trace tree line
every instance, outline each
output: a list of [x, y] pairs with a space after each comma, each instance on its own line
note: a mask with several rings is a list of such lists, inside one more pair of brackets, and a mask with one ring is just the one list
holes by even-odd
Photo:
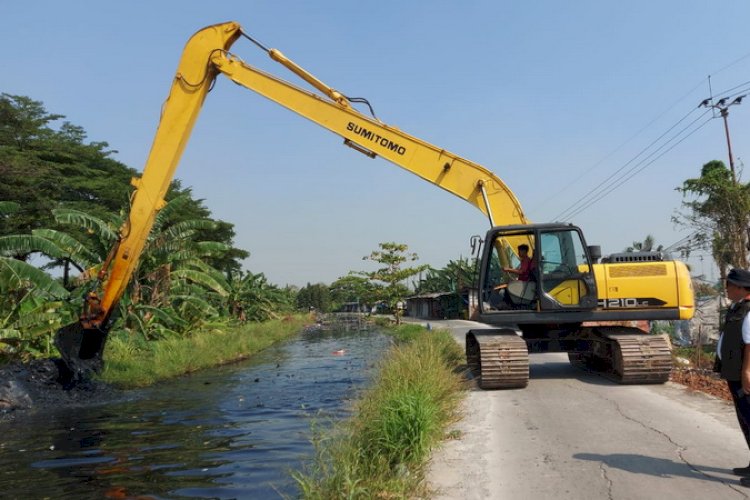
[[[52, 336], [61, 326], [75, 321], [82, 307], [83, 297], [97, 287], [97, 274], [127, 214], [131, 194], [130, 181], [138, 172], [114, 159], [107, 142], [87, 142], [85, 130], [46, 110], [42, 103], [27, 97], [2, 93], [0, 97], [0, 299], [0, 359], [53, 355]], [[441, 269], [411, 264], [419, 258], [403, 243], [387, 242], [363, 258], [379, 267], [373, 271], [352, 271], [329, 285], [317, 283], [300, 288], [270, 284], [263, 273], [243, 270], [242, 262], [250, 253], [234, 245], [234, 225], [212, 217], [206, 206], [176, 179], [165, 196], [167, 204], [159, 213], [131, 284], [118, 305], [115, 327], [150, 339], [185, 334], [209, 321], [262, 321], [312, 307], [322, 311], [334, 310], [345, 303], [380, 304], [389, 309], [409, 295], [433, 292], [458, 292], [476, 282], [476, 260], [459, 258]], [[723, 278], [730, 267], [748, 267], [748, 215], [750, 211], [750, 185], [735, 180], [722, 161], [712, 161], [703, 165], [699, 177], [687, 179], [677, 189], [684, 193], [683, 211], [673, 217], [674, 221], [694, 230], [694, 238], [680, 249], [684, 257], [699, 247], [710, 250]], [[635, 244], [633, 249], [651, 249], [653, 236]]]
[[[53, 336], [60, 327], [76, 321], [86, 295], [100, 286], [97, 276], [127, 216], [131, 193], [130, 180], [138, 172], [112, 158], [115, 151], [105, 142], [87, 142], [85, 129], [64, 120], [64, 115], [49, 113], [42, 103], [27, 97], [2, 93], [0, 97], [0, 293], [0, 360], [54, 355]], [[313, 303], [325, 311], [354, 300], [391, 305], [408, 294], [405, 280], [425, 267], [406, 268], [404, 264], [417, 258], [404, 244], [384, 243], [367, 258], [384, 266], [376, 272], [353, 272], [330, 285], [309, 285], [300, 289], [271, 284], [263, 273], [244, 270], [241, 263], [250, 253], [234, 245], [235, 230], [231, 223], [213, 218], [201, 199], [197, 199], [175, 179], [165, 197], [166, 205], [158, 214], [144, 250], [127, 291], [118, 304], [112, 329], [140, 335], [148, 340], [186, 334], [210, 321], [263, 321], [308, 308]]]

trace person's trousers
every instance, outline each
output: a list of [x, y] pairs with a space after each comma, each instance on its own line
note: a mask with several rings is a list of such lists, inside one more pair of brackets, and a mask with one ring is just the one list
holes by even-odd
[[745, 438], [748, 447], [750, 450], [750, 395], [742, 396], [740, 394], [742, 387], [741, 381], [727, 381], [730, 392], [732, 396], [739, 424]]

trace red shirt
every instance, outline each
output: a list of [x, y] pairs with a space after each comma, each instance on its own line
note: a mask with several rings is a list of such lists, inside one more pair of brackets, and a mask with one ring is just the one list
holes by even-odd
[[532, 259], [527, 256], [521, 259], [520, 265], [518, 269], [519, 273], [518, 278], [521, 281], [529, 281], [531, 273], [533, 270], [533, 263]]

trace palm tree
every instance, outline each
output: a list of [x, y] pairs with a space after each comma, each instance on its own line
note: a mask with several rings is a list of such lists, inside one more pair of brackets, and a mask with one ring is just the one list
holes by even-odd
[[625, 252], [640, 252], [661, 251], [665, 248], [661, 244], [654, 248], [655, 238], [651, 235], [647, 235], [642, 242], [638, 241], [633, 242], [632, 246], [626, 248]]

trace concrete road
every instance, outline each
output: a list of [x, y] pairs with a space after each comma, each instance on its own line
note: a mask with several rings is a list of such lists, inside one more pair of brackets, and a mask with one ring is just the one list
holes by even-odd
[[[427, 477], [435, 492], [431, 498], [450, 499], [682, 499], [737, 499], [750, 497], [750, 488], [743, 488], [731, 473], [731, 468], [748, 464], [750, 457], [731, 405], [706, 395], [688, 392], [678, 384], [621, 386], [599, 376], [570, 367], [566, 354], [531, 354], [530, 381], [526, 389], [498, 391], [470, 390], [463, 406], [463, 419], [451, 428], [461, 433], [459, 438], [447, 441], [433, 455]], [[449, 328], [463, 346], [465, 331], [480, 324], [458, 321], [430, 321], [431, 327]]]

